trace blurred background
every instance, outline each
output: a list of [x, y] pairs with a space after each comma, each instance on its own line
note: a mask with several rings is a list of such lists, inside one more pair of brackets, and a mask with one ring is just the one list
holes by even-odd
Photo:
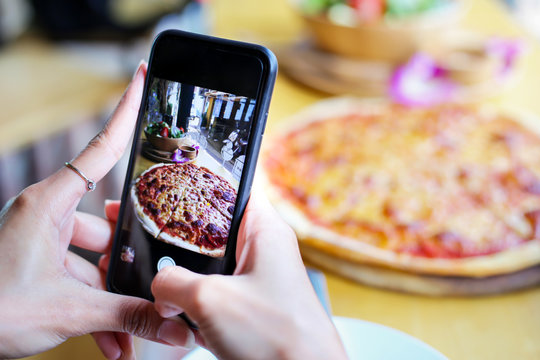
[[[264, 44], [277, 54], [280, 68], [268, 122], [268, 131], [272, 132], [281, 121], [310, 104], [330, 96], [349, 95], [370, 98], [386, 98], [411, 106], [426, 106], [447, 102], [485, 102], [521, 108], [540, 115], [540, 0], [274, 0], [270, 1], [230, 0], [0, 0], [0, 205], [27, 186], [51, 174], [76, 155], [107, 121], [140, 60], [147, 58], [153, 37], [161, 30], [173, 28]], [[403, 330], [425, 341], [453, 359], [489, 358], [494, 359], [540, 359], [540, 289], [484, 298], [432, 298], [386, 291], [360, 285], [328, 273], [329, 294], [334, 314], [369, 320]], [[127, 160], [125, 156], [98, 187], [81, 201], [80, 210], [103, 215], [103, 200], [120, 198]], [[89, 336], [67, 341], [57, 349], [31, 359], [97, 359], [102, 357]], [[435, 76], [433, 69], [445, 68], [445, 77]], [[396, 81], [397, 73], [406, 73], [408, 81]]]

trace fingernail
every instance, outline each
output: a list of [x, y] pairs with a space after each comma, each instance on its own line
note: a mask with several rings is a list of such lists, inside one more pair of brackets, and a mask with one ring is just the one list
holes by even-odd
[[121, 356], [117, 359], [120, 360], [136, 360], [136, 356], [134, 352], [134, 348], [130, 348], [128, 349], [124, 349], [121, 354]]
[[160, 327], [157, 335], [159, 340], [163, 341], [167, 343], [175, 346], [179, 346], [187, 349], [191, 349], [195, 347], [195, 336], [193, 332], [188, 328], [175, 321], [171, 320], [165, 320]]
[[133, 76], [132, 80], [134, 80], [139, 74], [141, 72], [142, 66], [145, 62], [143, 59], [141, 59], [137, 67], [137, 69]]
[[118, 351], [114, 353], [114, 355], [109, 356], [108, 359], [113, 360], [117, 360], [121, 359], [122, 355], [123, 355], [121, 350], [119, 349], [116, 350]]
[[105, 199], [104, 202], [105, 206], [109, 205], [109, 204], [113, 203], [113, 200], [109, 199]]
[[107, 271], [110, 260], [110, 256], [106, 254], [101, 256], [98, 262], [98, 268], [104, 271]]
[[160, 315], [164, 318], [168, 318], [179, 314], [183, 312], [183, 310], [177, 307], [174, 307], [166, 305], [161, 304], [156, 306], [156, 308]]

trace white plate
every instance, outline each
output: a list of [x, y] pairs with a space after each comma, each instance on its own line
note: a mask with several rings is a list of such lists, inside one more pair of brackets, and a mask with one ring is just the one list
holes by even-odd
[[[421, 341], [403, 332], [381, 325], [361, 320], [342, 317], [333, 317], [333, 320], [340, 335], [350, 359], [389, 360], [399, 359], [402, 360], [448, 360], [444, 355]], [[216, 359], [210, 352], [202, 348], [197, 348], [185, 356], [183, 360], [212, 360]]]

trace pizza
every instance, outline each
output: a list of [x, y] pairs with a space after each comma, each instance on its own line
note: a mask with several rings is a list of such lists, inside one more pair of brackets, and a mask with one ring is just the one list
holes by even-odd
[[263, 157], [263, 173], [272, 201], [297, 232], [302, 246], [315, 248], [347, 260], [427, 274], [482, 277], [512, 272], [540, 263], [540, 136], [524, 123], [531, 118], [524, 116], [510, 116], [498, 111], [463, 105], [447, 105], [426, 109], [413, 109], [381, 102], [369, 102], [351, 99], [334, 99], [314, 106], [290, 121], [293, 125], [278, 132], [267, 142]]
[[160, 163], [149, 168], [137, 178], [131, 190], [131, 199], [134, 205], [135, 212], [144, 229], [155, 238], [167, 243], [214, 257], [220, 257], [224, 255], [237, 194], [235, 189], [227, 180], [204, 167], [200, 167], [194, 164], [164, 164]]

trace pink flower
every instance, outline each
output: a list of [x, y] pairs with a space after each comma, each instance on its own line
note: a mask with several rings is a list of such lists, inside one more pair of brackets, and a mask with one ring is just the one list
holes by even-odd
[[525, 45], [522, 41], [514, 39], [509, 39], [494, 37], [489, 40], [486, 45], [486, 50], [489, 55], [499, 58], [502, 64], [499, 70], [499, 75], [503, 76], [508, 74], [514, 65], [518, 57], [522, 54], [525, 49]]
[[432, 58], [425, 54], [419, 53], [410, 58], [408, 62], [395, 70], [390, 80], [389, 95], [395, 102], [403, 105], [424, 107], [439, 104], [450, 100], [453, 96], [457, 87], [451, 80], [447, 78], [444, 69], [438, 66]]
[[189, 159], [182, 156], [182, 153], [180, 149], [176, 149], [178, 150], [174, 151], [171, 157], [171, 159], [173, 162], [183, 164], [181, 163], [185, 163], [190, 160]]

